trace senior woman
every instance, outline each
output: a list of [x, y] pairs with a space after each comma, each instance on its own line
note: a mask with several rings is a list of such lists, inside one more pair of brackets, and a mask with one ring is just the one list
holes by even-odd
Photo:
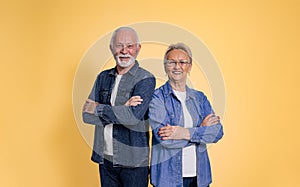
[[157, 187], [208, 187], [212, 181], [210, 164], [207, 151], [206, 144], [211, 143], [216, 143], [223, 135], [223, 130], [219, 116], [215, 115], [211, 106], [207, 98], [202, 92], [189, 88], [186, 84], [187, 76], [192, 67], [192, 53], [188, 46], [182, 43], [178, 43], [169, 46], [164, 57], [164, 67], [165, 71], [168, 76], [168, 81], [154, 92], [149, 110], [149, 119], [153, 134], [152, 139], [151, 176], [151, 184]]

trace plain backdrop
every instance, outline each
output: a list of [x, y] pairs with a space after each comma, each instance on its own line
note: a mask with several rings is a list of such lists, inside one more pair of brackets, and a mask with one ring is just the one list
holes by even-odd
[[[74, 115], [72, 103], [72, 93], [74, 77], [81, 60], [87, 50], [102, 36], [120, 26], [141, 22], [156, 21], [177, 25], [191, 32], [202, 40], [214, 55], [224, 78], [226, 91], [226, 110], [222, 119], [225, 135], [221, 141], [209, 149], [213, 174], [213, 187], [262, 187], [297, 186], [300, 173], [299, 112], [300, 96], [299, 81], [300, 67], [299, 63], [300, 3], [295, 0], [278, 1], [198, 0], [181, 1], [177, 0], [129, 1], [81, 1], [60, 0], [44, 1], [30, 0], [26, 1], [16, 0], [6, 1], [2, 0], [0, 8], [0, 69], [1, 93], [0, 102], [1, 106], [0, 131], [0, 187], [94, 187], [99, 186], [98, 166], [90, 161], [91, 149], [79, 132]], [[147, 52], [142, 49], [141, 56]], [[193, 71], [190, 76], [197, 76]], [[197, 85], [198, 90], [203, 87]]]

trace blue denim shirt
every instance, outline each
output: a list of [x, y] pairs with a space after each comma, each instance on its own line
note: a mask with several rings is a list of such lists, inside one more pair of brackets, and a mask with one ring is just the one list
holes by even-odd
[[[155, 88], [155, 79], [153, 75], [139, 66], [138, 62], [136, 61], [134, 66], [125, 74], [121, 77], [115, 102], [115, 106], [111, 106], [110, 99], [116, 76], [116, 69], [114, 68], [101, 72], [98, 76], [88, 99], [90, 99], [100, 103], [96, 108], [94, 115], [87, 113], [83, 113], [83, 121], [86, 123], [95, 125], [94, 144], [93, 149], [92, 160], [98, 163], [103, 163], [104, 137], [104, 126], [113, 122], [113, 162], [114, 166], [125, 166], [131, 167], [148, 166], [149, 158], [149, 126], [147, 118], [148, 116], [148, 109], [151, 98]], [[140, 96], [143, 100], [142, 104], [135, 106], [124, 106], [127, 100], [133, 96]]]
[[184, 126], [182, 107], [180, 102], [173, 92], [173, 91], [168, 81], [167, 83], [156, 90], [155, 91], [151, 100], [149, 110], [149, 121], [153, 130], [152, 143], [151, 172], [151, 183], [157, 187], [181, 187], [183, 183], [182, 178], [182, 148], [192, 145], [196, 145], [197, 173], [197, 181], [198, 187], [207, 187], [212, 181], [210, 164], [206, 144], [211, 143], [216, 143], [223, 135], [223, 129], [220, 123], [210, 126], [200, 126], [201, 123], [208, 114], [213, 113], [212, 108], [206, 96], [201, 92], [186, 87], [186, 105], [193, 121], [193, 128], [188, 129], [191, 136], [190, 140], [167, 140], [163, 141], [157, 134], [159, 129], [167, 124], [178, 126]]

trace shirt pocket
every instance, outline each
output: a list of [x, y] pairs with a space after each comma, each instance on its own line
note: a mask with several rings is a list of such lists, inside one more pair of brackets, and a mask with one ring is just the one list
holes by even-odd
[[110, 97], [109, 90], [101, 90], [99, 93], [100, 103], [105, 104], [110, 104]]
[[192, 116], [193, 122], [193, 126], [195, 127], [199, 127], [204, 118], [203, 117], [203, 111], [198, 103], [196, 103], [192, 102], [194, 103], [189, 103], [188, 106], [189, 112], [190, 110], [190, 115]]

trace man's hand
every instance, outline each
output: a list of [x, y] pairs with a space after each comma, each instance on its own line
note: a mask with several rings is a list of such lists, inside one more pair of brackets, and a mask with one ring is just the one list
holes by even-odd
[[168, 124], [165, 126], [160, 128], [158, 132], [159, 137], [160, 136], [162, 140], [177, 139], [177, 140], [182, 139], [189, 140], [190, 138], [190, 134], [188, 129], [180, 126], [172, 126]]
[[96, 107], [99, 103], [94, 101], [90, 99], [87, 99], [83, 107], [83, 108], [82, 112], [91, 113], [89, 114], [94, 114], [95, 109]]
[[136, 106], [142, 103], [143, 99], [139, 96], [133, 96], [123, 105], [128, 106]]
[[205, 117], [205, 118], [202, 122], [200, 126], [208, 126], [215, 125], [219, 123], [220, 123], [220, 117], [215, 115], [216, 114], [209, 114], [209, 115]]

